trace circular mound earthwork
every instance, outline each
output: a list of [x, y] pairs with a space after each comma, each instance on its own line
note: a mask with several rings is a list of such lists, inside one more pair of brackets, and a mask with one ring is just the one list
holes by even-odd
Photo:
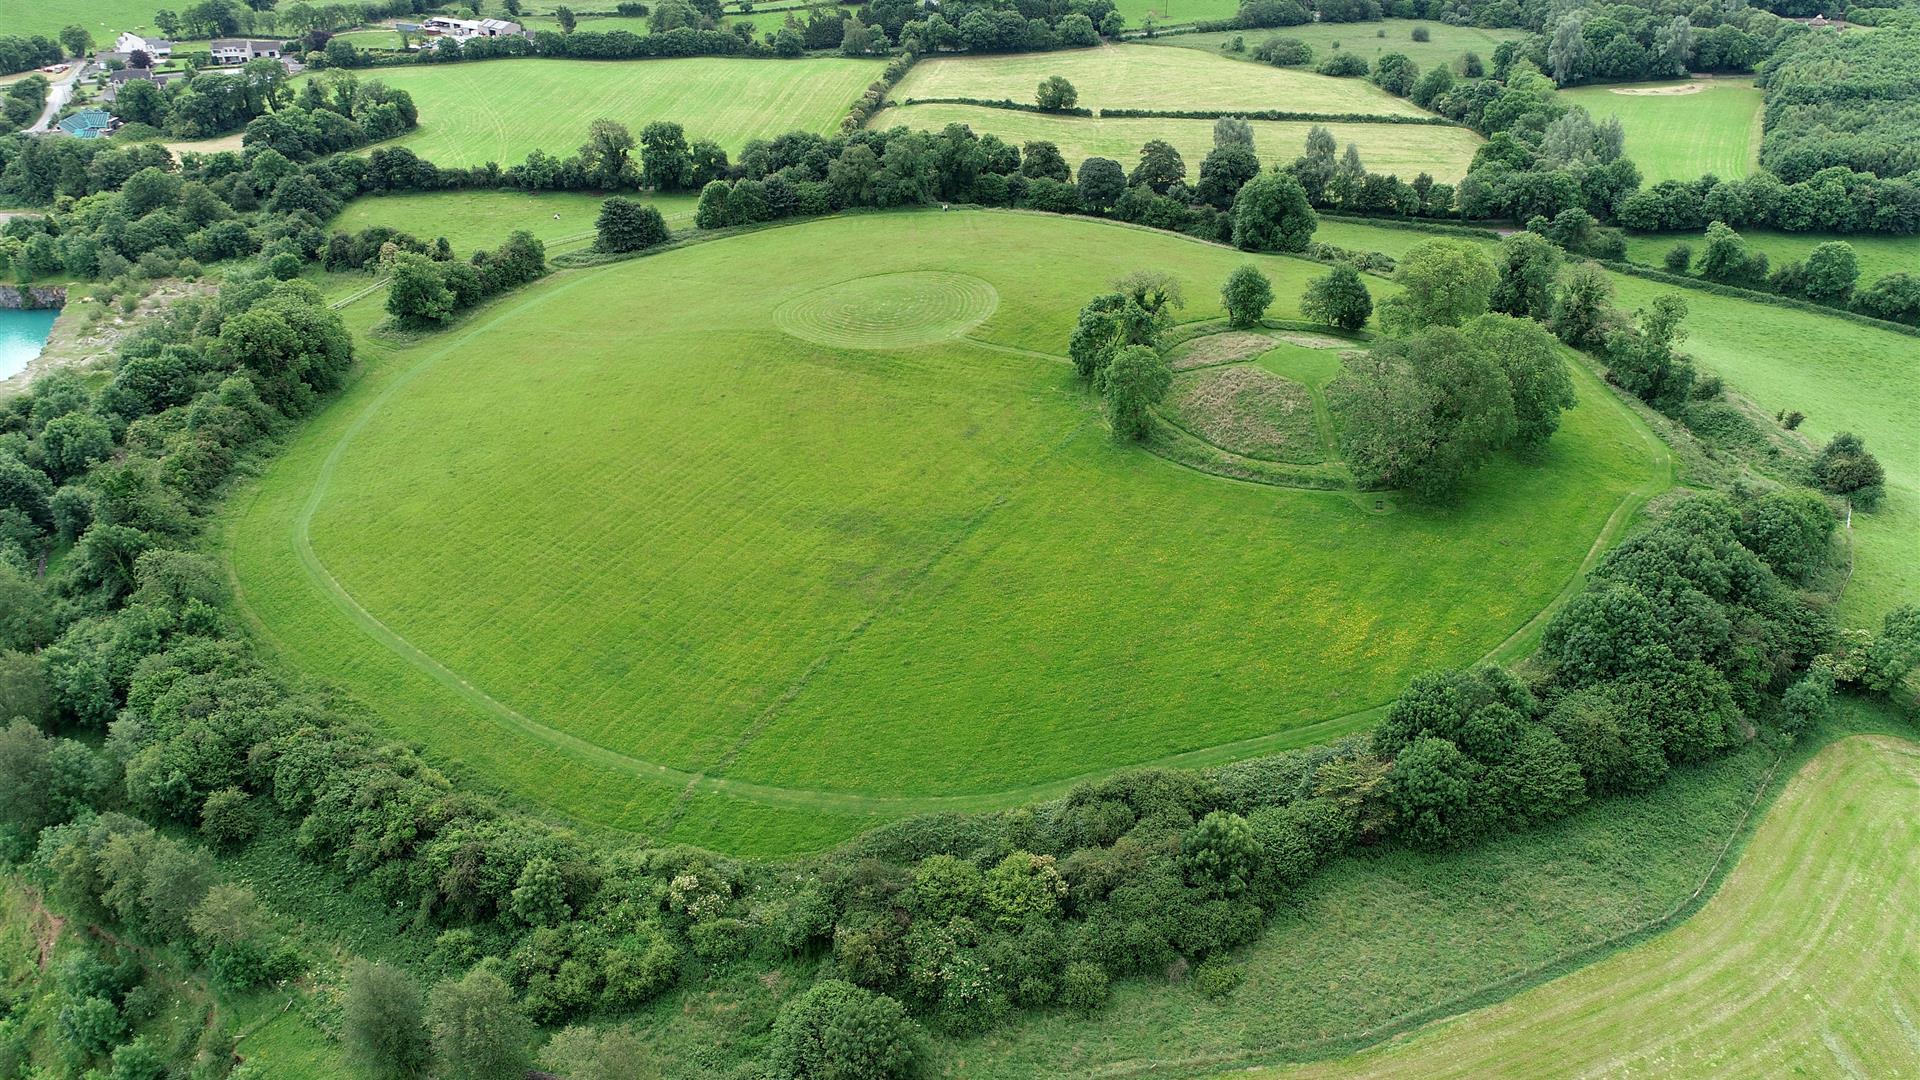
[[916, 271], [857, 278], [808, 291], [781, 304], [774, 312], [774, 324], [785, 333], [818, 344], [841, 348], [888, 349], [933, 344], [962, 335], [991, 316], [1000, 299], [992, 284], [970, 275], [936, 271]]

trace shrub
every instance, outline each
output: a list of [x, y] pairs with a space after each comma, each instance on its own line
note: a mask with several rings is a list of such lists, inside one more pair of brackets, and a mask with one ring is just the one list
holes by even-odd
[[1349, 331], [1361, 329], [1371, 315], [1373, 306], [1370, 294], [1356, 269], [1343, 263], [1335, 266], [1326, 274], [1311, 280], [1301, 301], [1301, 311], [1310, 319]]
[[1799, 736], [1831, 720], [1835, 714], [1834, 695], [1834, 680], [1831, 674], [1823, 671], [1812, 671], [1788, 688], [1781, 698], [1781, 730], [1790, 735]]
[[1213, 894], [1231, 896], [1244, 892], [1252, 880], [1260, 862], [1261, 848], [1252, 828], [1244, 817], [1214, 810], [1187, 831], [1181, 839], [1178, 862], [1189, 884]]
[[1077, 92], [1072, 83], [1060, 75], [1051, 75], [1041, 81], [1036, 92], [1036, 104], [1041, 110], [1053, 112], [1071, 108], [1077, 104]]
[[1739, 540], [1782, 576], [1794, 580], [1803, 580], [1826, 561], [1835, 516], [1827, 501], [1814, 492], [1802, 489], [1774, 491], [1760, 496], [1744, 507], [1738, 531]]
[[1256, 46], [1253, 51], [1254, 58], [1276, 66], [1301, 66], [1313, 63], [1314, 51], [1308, 43], [1295, 38], [1272, 36]]
[[1336, 77], [1365, 77], [1371, 69], [1367, 59], [1351, 53], [1338, 53], [1322, 61], [1315, 69], [1318, 74]]
[[1196, 966], [1191, 976], [1194, 990], [1206, 999], [1218, 1001], [1230, 996], [1244, 982], [1245, 972], [1243, 965], [1228, 960], [1223, 957], [1211, 957]]
[[1089, 1015], [1099, 1010], [1106, 1002], [1109, 992], [1109, 975], [1100, 965], [1086, 961], [1075, 961], [1068, 964], [1062, 973], [1060, 999], [1061, 1003], [1073, 1011]]
[[783, 1007], [773, 1027], [766, 1074], [784, 1080], [822, 1080], [829, 1077], [850, 1080], [898, 1080], [919, 1075], [925, 1055], [923, 1036], [898, 1001], [836, 980], [822, 981]]
[[1867, 451], [1860, 437], [1848, 432], [1837, 434], [1819, 453], [1812, 466], [1812, 478], [1821, 489], [1831, 494], [1849, 497], [1863, 509], [1871, 510], [1876, 507], [1883, 492], [1884, 470], [1873, 454]]
[[1259, 324], [1273, 298], [1270, 280], [1254, 266], [1242, 265], [1231, 272], [1222, 289], [1222, 304], [1227, 312], [1231, 325], [1244, 328]]
[[255, 835], [256, 823], [251, 797], [241, 789], [229, 787], [210, 793], [203, 804], [201, 814], [201, 832], [215, 847], [234, 848], [243, 845]]
[[[618, 253], [638, 251], [666, 242], [670, 235], [660, 211], [655, 207], [619, 197], [613, 197], [604, 201], [596, 222], [596, 250]], [[706, 201], [703, 191], [702, 204]]]
[[1430, 41], [1431, 37], [1429, 29], [1424, 25], [1417, 25], [1411, 29], [1411, 39], [1416, 42], [1426, 43]]

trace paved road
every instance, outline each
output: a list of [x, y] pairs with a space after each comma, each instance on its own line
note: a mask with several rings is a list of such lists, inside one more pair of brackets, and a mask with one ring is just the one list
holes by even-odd
[[63, 79], [53, 82], [49, 90], [47, 105], [39, 119], [33, 126], [26, 130], [30, 133], [46, 132], [51, 126], [53, 119], [66, 104], [71, 97], [81, 73], [88, 64], [84, 58], [73, 63]]

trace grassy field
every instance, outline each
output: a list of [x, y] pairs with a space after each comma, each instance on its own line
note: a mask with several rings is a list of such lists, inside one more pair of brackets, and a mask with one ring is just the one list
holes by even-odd
[[732, 152], [754, 137], [768, 138], [796, 129], [832, 134], [849, 105], [880, 72], [881, 61], [833, 58], [765, 61], [730, 58], [690, 58], [617, 62], [530, 59], [381, 69], [376, 77], [411, 94], [419, 107], [420, 128], [394, 142], [442, 165], [518, 164], [535, 148], [564, 157], [583, 143], [591, 121], [607, 117], [625, 122], [635, 132], [652, 120], [672, 120], [685, 126], [689, 139], [710, 138]]
[[41, 35], [56, 39], [59, 31], [67, 25], [80, 25], [91, 33], [96, 48], [110, 48], [114, 39], [124, 30], [155, 36], [158, 32], [152, 21], [157, 5], [146, 0], [7, 0], [0, 7], [0, 34]]
[[[1114, 443], [1059, 359], [1077, 306], [1120, 272], [1153, 265], [1186, 281], [1191, 317], [1217, 317], [1217, 284], [1247, 256], [1164, 234], [1031, 214], [967, 212], [865, 216], [793, 226], [555, 279], [414, 348], [366, 347], [366, 373], [234, 507], [227, 544], [240, 595], [263, 637], [295, 663], [366, 698], [394, 729], [487, 780], [578, 818], [754, 854], [817, 848], [878, 819], [927, 810], [1016, 804], [1097, 771], [1196, 752], [1229, 758], [1355, 726], [1418, 668], [1461, 663], [1492, 650], [1558, 595], [1622, 501], [1666, 476], [1648, 436], [1592, 381], [1542, 464], [1497, 463], [1454, 508], [1371, 513], [1343, 494], [1290, 491], [1208, 478]], [[1318, 265], [1264, 257], [1284, 317]], [[902, 353], [897, 333], [960, 334]], [[836, 269], [796, 279], [767, 269], [802, 264]], [[372, 301], [346, 309], [364, 327], [379, 317]], [[880, 299], [885, 328], [862, 321]]]
[[[397, 228], [429, 241], [445, 236], [459, 254], [497, 245], [515, 230], [526, 229], [547, 245], [550, 252], [591, 242], [604, 195], [574, 192], [451, 191], [363, 197], [348, 205], [328, 226], [329, 230], [355, 232], [377, 224]], [[673, 231], [691, 227], [697, 195], [647, 196], [644, 201], [659, 208]]]
[[[1853, 517], [1854, 570], [1843, 599], [1842, 612], [1852, 622], [1877, 625], [1884, 612], [1902, 603], [1920, 603], [1920, 423], [1908, 406], [1920, 393], [1920, 339], [1836, 318], [1670, 286], [1626, 275], [1613, 275], [1619, 305], [1630, 310], [1664, 292], [1679, 291], [1689, 304], [1687, 351], [1708, 371], [1723, 376], [1729, 385], [1770, 411], [1799, 410], [1807, 415], [1801, 430], [1817, 443], [1846, 430], [1861, 434], [1887, 470], [1887, 498], [1878, 511]], [[1421, 232], [1323, 220], [1315, 239], [1343, 246], [1398, 255], [1425, 237]]]
[[[1920, 236], [1892, 236], [1880, 234], [1847, 234], [1789, 233], [1761, 230], [1741, 229], [1740, 234], [1752, 248], [1766, 253], [1774, 267], [1793, 260], [1802, 260], [1818, 244], [1831, 240], [1845, 241], [1854, 247], [1860, 262], [1860, 283], [1863, 287], [1882, 275], [1895, 272], [1920, 273]], [[1627, 252], [1631, 261], [1662, 268], [1665, 255], [1676, 243], [1690, 244], [1697, 259], [1704, 247], [1702, 232], [1688, 233], [1628, 233]]]
[[[991, 132], [1016, 145], [1033, 139], [1055, 142], [1068, 163], [1076, 169], [1089, 156], [1111, 157], [1129, 168], [1136, 164], [1141, 146], [1152, 138], [1168, 141], [1182, 154], [1192, 183], [1205, 156], [1212, 148], [1213, 121], [1133, 118], [1105, 119], [1055, 116], [963, 105], [906, 105], [881, 111], [869, 124], [874, 127], [904, 126], [936, 132], [951, 123], [966, 123], [977, 133]], [[1395, 173], [1408, 181], [1424, 170], [1443, 183], [1462, 178], [1481, 140], [1468, 129], [1426, 125], [1341, 123], [1326, 125], [1341, 144], [1357, 143], [1366, 166], [1372, 171]], [[1255, 148], [1265, 163], [1288, 163], [1303, 152], [1310, 123], [1253, 121]]]
[[1238, 9], [1240, 0], [1117, 0], [1116, 9], [1125, 20], [1126, 28], [1133, 29], [1143, 27], [1150, 17], [1156, 25], [1182, 24], [1200, 20], [1233, 18]]
[[1708, 172], [1722, 178], [1744, 177], [1757, 166], [1761, 134], [1762, 93], [1749, 79], [1727, 78], [1694, 80], [1677, 83], [1644, 83], [1627, 86], [1588, 86], [1562, 91], [1567, 99], [1583, 106], [1597, 118], [1618, 116], [1626, 132], [1625, 154], [1637, 164], [1647, 185], [1670, 179], [1695, 180]]
[[[1375, 22], [1351, 23], [1316, 23], [1290, 27], [1168, 36], [1142, 40], [1142, 44], [1212, 52], [1237, 59], [1250, 60], [1252, 49], [1271, 36], [1299, 39], [1311, 45], [1316, 62], [1339, 51], [1357, 54], [1372, 62], [1389, 51], [1406, 54], [1424, 71], [1438, 64], [1456, 64], [1464, 52], [1475, 52], [1490, 66], [1493, 51], [1501, 42], [1525, 36], [1523, 31], [1447, 25], [1436, 21], [1392, 19]], [[1224, 52], [1222, 47], [1237, 37], [1243, 39], [1247, 52], [1238, 54]], [[1430, 34], [1427, 42], [1413, 41], [1411, 34], [1415, 26], [1424, 26]]]
[[1397, 1043], [1343, 1061], [1253, 1074], [1263, 1080], [1297, 1077], [1429, 1077], [1663, 1075], [1893, 1077], [1919, 1074], [1920, 940], [1909, 914], [1920, 901], [1920, 874], [1912, 857], [1920, 834], [1920, 748], [1905, 740], [1864, 736], [1840, 741], [1816, 757], [1793, 779], [1753, 838], [1749, 851], [1708, 905], [1671, 933], [1486, 1009], [1435, 1025]]
[[1038, 82], [1051, 75], [1062, 75], [1077, 88], [1081, 108], [1231, 109], [1425, 116], [1418, 107], [1360, 79], [1340, 79], [1265, 65], [1251, 67], [1200, 51], [1158, 49], [1144, 45], [1119, 45], [1044, 54], [944, 57], [920, 61], [891, 93], [893, 100], [963, 97], [1033, 102]]

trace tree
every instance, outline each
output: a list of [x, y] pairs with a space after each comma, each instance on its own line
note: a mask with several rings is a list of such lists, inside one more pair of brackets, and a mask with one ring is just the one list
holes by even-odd
[[1107, 213], [1125, 193], [1127, 184], [1124, 170], [1118, 161], [1101, 157], [1091, 157], [1084, 160], [1078, 172], [1077, 189], [1082, 203], [1095, 213]]
[[1060, 75], [1050, 75], [1039, 83], [1036, 93], [1036, 102], [1041, 111], [1056, 112], [1072, 108], [1077, 102], [1077, 92], [1072, 83]]
[[1335, 264], [1327, 273], [1310, 281], [1301, 301], [1301, 312], [1310, 319], [1349, 331], [1357, 330], [1364, 326], [1373, 309], [1372, 299], [1358, 271], [1350, 264], [1343, 262]]
[[443, 320], [455, 311], [455, 299], [448, 287], [440, 264], [422, 255], [403, 252], [394, 261], [386, 307], [389, 313], [401, 321], [422, 322]]
[[435, 1058], [447, 1080], [491, 1080], [523, 1074], [529, 1062], [534, 1028], [508, 986], [489, 966], [482, 964], [457, 981], [441, 982], [429, 995], [425, 1018]]
[[668, 229], [657, 207], [618, 197], [613, 197], [604, 201], [596, 223], [596, 249], [610, 252], [628, 252], [642, 250], [665, 242], [670, 238]]
[[1173, 184], [1185, 181], [1186, 167], [1179, 153], [1170, 143], [1156, 139], [1147, 142], [1140, 151], [1139, 162], [1129, 179], [1129, 183], [1134, 186], [1146, 186], [1157, 194], [1166, 194]]
[[662, 1072], [645, 1043], [629, 1029], [623, 1027], [601, 1030], [584, 1026], [571, 1026], [554, 1035], [542, 1053], [543, 1066], [568, 1080], [656, 1080]]
[[1270, 171], [1256, 176], [1243, 185], [1233, 202], [1232, 239], [1235, 246], [1244, 250], [1296, 252], [1306, 250], [1318, 222], [1300, 182], [1287, 173]]
[[1373, 487], [1400, 487], [1429, 498], [1441, 498], [1455, 491], [1493, 452], [1511, 440], [1514, 423], [1512, 392], [1503, 370], [1463, 332], [1451, 327], [1434, 327], [1408, 337], [1386, 341], [1345, 361], [1343, 373], [1331, 388], [1334, 406], [1344, 419], [1343, 454], [1363, 484]]
[[1241, 187], [1260, 173], [1260, 162], [1250, 146], [1236, 142], [1227, 142], [1210, 151], [1201, 163], [1198, 180], [1194, 193], [1199, 200], [1222, 210], [1230, 209]]
[[1395, 96], [1406, 97], [1411, 93], [1419, 77], [1418, 66], [1404, 54], [1395, 52], [1381, 55], [1375, 63], [1371, 77], [1374, 83]]
[[1230, 116], [1222, 116], [1215, 120], [1213, 128], [1213, 144], [1215, 149], [1231, 146], [1238, 146], [1253, 149], [1253, 131], [1249, 122], [1242, 117]]
[[1834, 436], [1816, 457], [1811, 470], [1814, 481], [1823, 490], [1831, 494], [1848, 497], [1863, 509], [1871, 510], [1876, 507], [1883, 493], [1884, 471], [1876, 457], [1865, 449], [1863, 439], [1850, 432], [1843, 432]]
[[1419, 242], [1404, 255], [1394, 278], [1403, 290], [1382, 305], [1382, 322], [1391, 333], [1407, 334], [1429, 327], [1456, 327], [1486, 311], [1498, 276], [1493, 265], [1478, 248], [1464, 241], [1437, 239]]
[[1069, 342], [1069, 355], [1079, 376], [1090, 383], [1096, 383], [1099, 377], [1125, 340], [1122, 330], [1122, 316], [1129, 302], [1128, 298], [1116, 292], [1095, 297], [1082, 308]]
[[1253, 265], [1243, 264], [1231, 272], [1222, 289], [1222, 304], [1227, 312], [1231, 325], [1244, 328], [1258, 325], [1274, 296], [1270, 280]]
[[728, 207], [731, 187], [725, 180], [716, 179], [708, 183], [703, 189], [696, 209], [695, 224], [698, 229], [716, 229], [726, 227], [731, 219]]
[[823, 980], [784, 1006], [773, 1027], [766, 1074], [781, 1080], [902, 1080], [919, 1074], [925, 1057], [924, 1037], [898, 1001], [837, 980]]
[[642, 182], [648, 186], [660, 191], [676, 191], [685, 188], [691, 170], [691, 161], [688, 144], [681, 124], [656, 120], [643, 128], [640, 138]]
[[1869, 689], [1890, 693], [1920, 662], [1920, 607], [1904, 605], [1886, 613], [1881, 630], [1867, 649], [1867, 661], [1862, 683]]
[[342, 1000], [341, 1039], [350, 1062], [365, 1075], [376, 1080], [408, 1080], [425, 1074], [431, 1061], [422, 994], [412, 975], [388, 964], [357, 959], [348, 966], [346, 990]]
[[1497, 280], [1489, 298], [1490, 309], [1507, 314], [1544, 321], [1551, 313], [1560, 266], [1560, 252], [1552, 243], [1532, 232], [1522, 232], [1506, 238], [1500, 245], [1495, 261]]
[[1389, 775], [1388, 800], [1395, 810], [1400, 830], [1415, 845], [1434, 848], [1459, 844], [1477, 836], [1485, 824], [1476, 807], [1475, 791], [1486, 769], [1463, 754], [1451, 741], [1424, 735], [1399, 753]]
[[1489, 313], [1466, 325], [1467, 339], [1505, 373], [1513, 400], [1514, 421], [1510, 446], [1522, 452], [1533, 452], [1546, 444], [1558, 427], [1561, 413], [1576, 405], [1575, 391], [1558, 340], [1550, 333], [1531, 320]]
[[1583, 260], [1566, 269], [1557, 286], [1548, 319], [1549, 327], [1562, 341], [1575, 348], [1594, 349], [1603, 345], [1620, 317], [1612, 305], [1613, 287], [1611, 280], [1601, 268]]
[[625, 125], [613, 120], [602, 118], [590, 123], [588, 141], [578, 150], [581, 167], [590, 185], [604, 191], [632, 185], [631, 153], [635, 145], [635, 140]]
[[1689, 311], [1685, 299], [1676, 292], [1656, 296], [1648, 307], [1635, 310], [1633, 326], [1617, 326], [1608, 335], [1605, 348], [1609, 364], [1608, 375], [1612, 381], [1661, 410], [1674, 414], [1690, 399], [1694, 378], [1693, 365], [1675, 350], [1687, 335], [1683, 323]]
[[527, 861], [510, 896], [510, 905], [513, 913], [528, 925], [534, 927], [555, 925], [570, 913], [565, 894], [565, 884], [558, 865], [547, 857], [536, 857]]
[[1802, 581], [1827, 561], [1835, 516], [1827, 501], [1815, 492], [1794, 488], [1769, 492], [1755, 498], [1744, 507], [1737, 535], [1742, 544], [1757, 555], [1783, 577], [1795, 581]]
[[1062, 156], [1056, 144], [1049, 141], [1038, 140], [1024, 143], [1021, 152], [1020, 174], [1030, 179], [1047, 178], [1064, 183], [1071, 179], [1069, 167]]
[[59, 39], [68, 56], [79, 58], [85, 57], [91, 52], [92, 36], [88, 30], [78, 25], [68, 25], [59, 32]]
[[43, 430], [39, 441], [49, 474], [57, 481], [78, 476], [96, 463], [109, 457], [113, 451], [113, 434], [106, 421], [91, 412], [71, 412], [49, 421]]
[[1101, 375], [1107, 408], [1116, 438], [1144, 439], [1151, 432], [1151, 411], [1165, 396], [1171, 385], [1172, 372], [1165, 358], [1154, 348], [1144, 345], [1130, 345], [1114, 356]]
[[1262, 857], [1261, 846], [1246, 818], [1222, 811], [1211, 811], [1181, 837], [1178, 863], [1188, 883], [1216, 895], [1237, 896], [1244, 892], [1252, 882]]
[[577, 16], [570, 7], [562, 5], [555, 8], [554, 14], [563, 34], [572, 34], [577, 24]]
[[1859, 276], [1858, 258], [1851, 244], [1844, 241], [1829, 241], [1817, 245], [1808, 255], [1805, 261], [1805, 293], [1810, 299], [1823, 303], [1844, 305], [1851, 295]]

